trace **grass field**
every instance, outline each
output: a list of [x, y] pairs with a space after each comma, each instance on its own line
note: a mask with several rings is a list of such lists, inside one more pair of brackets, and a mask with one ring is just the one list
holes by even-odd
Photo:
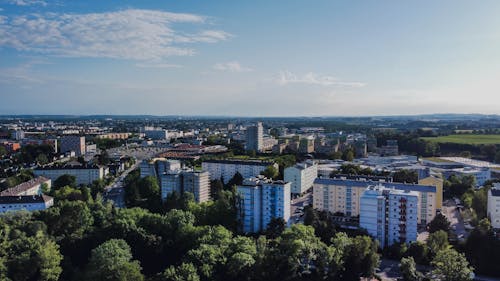
[[452, 135], [436, 137], [423, 137], [422, 139], [433, 142], [442, 143], [448, 143], [469, 144], [473, 145], [490, 144], [500, 144], [500, 135], [481, 135], [466, 134], [462, 135]]

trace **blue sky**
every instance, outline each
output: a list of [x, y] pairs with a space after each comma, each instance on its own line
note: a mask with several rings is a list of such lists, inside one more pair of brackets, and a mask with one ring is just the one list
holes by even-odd
[[0, 0], [0, 114], [118, 114], [284, 116], [391, 115], [437, 113], [477, 113], [500, 114], [500, 1], [269, 1], [183, 1]]

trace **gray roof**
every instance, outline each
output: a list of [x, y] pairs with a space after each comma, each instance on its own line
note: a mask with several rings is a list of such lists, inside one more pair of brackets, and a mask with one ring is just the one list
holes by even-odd
[[13, 204], [34, 203], [44, 203], [49, 201], [53, 199], [52, 197], [45, 195], [35, 195], [31, 196], [0, 196], [0, 204]]
[[381, 184], [388, 188], [393, 188], [403, 190], [408, 190], [422, 192], [436, 192], [436, 187], [434, 186], [426, 185], [410, 184], [391, 182], [384, 182], [365, 180], [367, 181], [362, 181], [338, 179], [322, 178], [316, 178], [314, 182], [315, 184], [334, 185], [354, 187], [368, 187], [368, 186]]
[[20, 193], [26, 192], [28, 190], [34, 187], [50, 180], [44, 177], [41, 176], [36, 178], [20, 184], [11, 188], [9, 188], [1, 192], [0, 191], [0, 196], [14, 196]]

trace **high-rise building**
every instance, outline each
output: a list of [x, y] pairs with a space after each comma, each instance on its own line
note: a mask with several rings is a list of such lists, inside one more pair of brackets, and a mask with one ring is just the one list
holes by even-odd
[[160, 183], [161, 187], [162, 199], [165, 200], [169, 194], [176, 192], [180, 194], [185, 192], [189, 192], [193, 194], [196, 202], [199, 203], [206, 202], [210, 200], [210, 180], [209, 173], [205, 171], [202, 172], [190, 170], [178, 170], [169, 171], [164, 173], [160, 176]]
[[360, 227], [365, 228], [369, 234], [379, 241], [381, 247], [389, 246], [395, 243], [409, 243], [417, 240], [417, 226], [418, 200], [419, 195], [416, 191], [389, 189], [381, 185], [369, 186], [363, 193], [360, 200], [361, 205], [360, 214]]
[[261, 122], [257, 122], [257, 124], [252, 126], [247, 127], [246, 134], [246, 150], [258, 152], [262, 152], [263, 148], [263, 127]]
[[496, 229], [500, 229], [500, 183], [495, 183], [493, 187], [488, 191], [487, 206], [487, 214], [491, 222], [491, 224], [492, 228]]
[[272, 162], [265, 161], [251, 160], [207, 160], [202, 163], [202, 170], [207, 171], [210, 173], [211, 180], [223, 179], [222, 180], [224, 184], [228, 182], [234, 177], [236, 173], [241, 174], [243, 178], [249, 178], [258, 176], [263, 171], [269, 166], [273, 166], [277, 169], [279, 168], [277, 164]]
[[62, 153], [73, 152], [71, 151], [75, 152], [76, 156], [80, 156], [85, 155], [86, 151], [85, 137], [83, 136], [71, 135], [69, 136], [65, 136], [61, 138], [60, 149]]
[[273, 181], [262, 177], [245, 179], [242, 185], [237, 186], [237, 191], [239, 195], [240, 199], [238, 206], [238, 212], [241, 224], [241, 230], [246, 233], [255, 233], [266, 229], [268, 225], [273, 218], [282, 218], [288, 224], [290, 217], [290, 183], [282, 181]]
[[284, 180], [291, 183], [291, 194], [301, 194], [305, 192], [313, 186], [314, 181], [317, 177], [318, 173], [318, 167], [315, 163], [311, 162], [305, 162], [303, 163], [299, 163], [293, 166], [284, 169]]
[[25, 137], [25, 132], [21, 130], [16, 130], [12, 132], [11, 137], [12, 139], [17, 140], [23, 140]]
[[419, 208], [417, 214], [418, 223], [424, 225], [430, 222], [435, 217], [440, 198], [437, 194], [439, 189], [435, 186], [431, 185], [409, 184], [392, 182], [388, 182], [381, 179], [379, 181], [360, 179], [361, 180], [322, 178], [318, 178], [314, 181], [313, 192], [313, 208], [320, 210], [326, 210], [333, 213], [339, 212], [349, 216], [359, 216], [361, 204], [360, 199], [365, 190], [370, 186], [382, 184], [387, 188], [405, 191], [415, 191], [418, 195], [418, 202]]

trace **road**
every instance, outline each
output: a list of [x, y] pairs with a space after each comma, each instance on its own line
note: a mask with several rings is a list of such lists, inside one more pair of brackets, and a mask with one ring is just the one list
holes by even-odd
[[291, 214], [290, 220], [292, 224], [299, 223], [303, 223], [303, 221], [304, 217], [300, 215], [304, 213], [303, 212], [299, 212], [298, 209], [300, 207], [304, 207], [310, 204], [312, 204], [312, 188], [311, 191], [302, 196], [293, 200], [292, 201], [290, 210]]
[[456, 203], [452, 200], [447, 200], [443, 202], [442, 214], [450, 221], [450, 223], [451, 227], [454, 232], [459, 240], [462, 240], [467, 238], [468, 234], [467, 230], [465, 228], [464, 222], [462, 217], [458, 209], [457, 208]]
[[137, 162], [126, 170], [109, 185], [105, 188], [104, 196], [105, 200], [109, 200], [113, 202], [116, 207], [124, 208], [125, 206], [124, 193], [124, 180], [129, 173], [137, 168], [140, 164], [140, 161], [135, 161]]

